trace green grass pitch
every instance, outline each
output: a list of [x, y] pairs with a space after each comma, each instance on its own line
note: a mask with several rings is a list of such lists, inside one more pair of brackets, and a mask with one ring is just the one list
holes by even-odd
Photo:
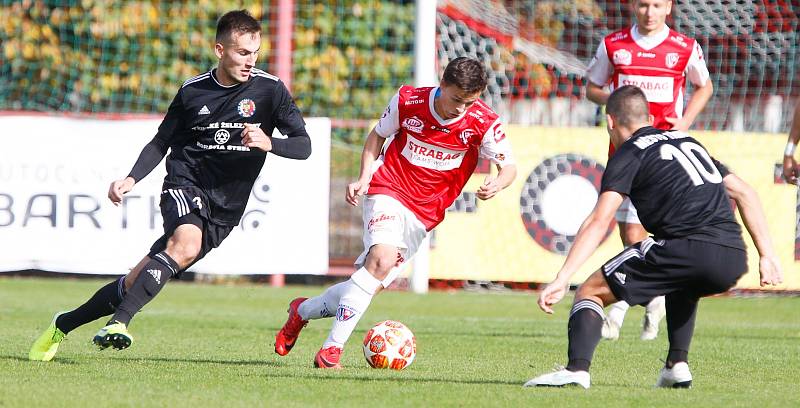
[[[554, 316], [543, 315], [535, 306], [536, 293], [502, 293], [434, 292], [424, 295], [390, 291], [376, 297], [344, 351], [342, 372], [324, 371], [312, 368], [312, 358], [326, 336], [331, 320], [311, 321], [290, 355], [281, 358], [272, 351], [274, 335], [286, 318], [286, 303], [298, 295], [318, 295], [320, 287], [274, 288], [256, 285], [171, 284], [132, 321], [133, 346], [125, 351], [95, 351], [89, 340], [105, 321], [94, 322], [71, 332], [52, 363], [26, 361], [29, 347], [56, 312], [77, 306], [108, 280], [42, 279], [0, 277], [0, 407], [69, 406], [272, 406], [276, 407], [341, 406], [506, 406], [647, 406], [784, 407], [800, 405], [800, 297], [711, 298], [702, 300], [689, 364], [695, 378], [691, 390], [666, 390], [653, 388], [667, 345], [664, 328], [657, 341], [641, 342], [638, 337], [643, 308], [632, 308], [618, 342], [602, 341], [595, 354], [591, 389], [522, 389], [525, 380], [566, 362], [566, 323], [572, 296], [559, 305]], [[401, 372], [369, 369], [360, 349], [364, 333], [373, 323], [386, 319], [401, 320], [417, 334], [418, 354], [413, 366]]]

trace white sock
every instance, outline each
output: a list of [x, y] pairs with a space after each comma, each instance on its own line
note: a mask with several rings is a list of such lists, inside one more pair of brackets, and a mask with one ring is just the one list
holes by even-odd
[[659, 296], [652, 299], [646, 306], [646, 311], [649, 313], [664, 314], [659, 310], [665, 307], [665, 296]]
[[612, 323], [621, 328], [625, 317], [626, 313], [630, 306], [624, 301], [620, 301], [613, 304], [609, 307], [606, 317]]
[[366, 269], [362, 267], [351, 276], [351, 279], [345, 282], [341, 290], [341, 296], [339, 300], [335, 318], [333, 322], [331, 330], [328, 337], [323, 344], [323, 349], [331, 346], [342, 347], [351, 335], [360, 319], [368, 307], [374, 294], [381, 285], [381, 282], [373, 277]]
[[327, 288], [323, 293], [316, 297], [310, 298], [303, 302], [298, 308], [298, 313], [303, 320], [312, 320], [334, 316], [343, 290], [347, 285], [350, 280], [333, 285]]

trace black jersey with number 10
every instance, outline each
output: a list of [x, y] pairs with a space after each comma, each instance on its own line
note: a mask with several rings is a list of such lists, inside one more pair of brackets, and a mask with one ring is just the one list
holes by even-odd
[[658, 239], [685, 238], [714, 243], [730, 247], [745, 249], [741, 234], [741, 228], [734, 217], [730, 201], [722, 180], [729, 172], [725, 166], [711, 157], [699, 142], [684, 132], [660, 130], [650, 127], [637, 130], [632, 137], [620, 146], [616, 153], [610, 158], [602, 180], [601, 191], [615, 191], [630, 197], [643, 226]]
[[207, 196], [208, 213], [212, 222], [223, 225], [235, 225], [239, 222], [249, 197], [251, 189], [264, 164], [266, 153], [260, 149], [243, 146], [241, 134], [246, 124], [253, 124], [261, 128], [270, 137], [276, 127], [285, 135], [305, 134], [304, 121], [289, 92], [279, 79], [261, 70], [253, 69], [249, 81], [225, 87], [216, 80], [215, 69], [186, 81], [173, 100], [156, 136], [153, 141], [169, 147], [170, 153], [166, 161], [167, 176], [164, 181], [164, 189], [186, 187], [199, 187]]

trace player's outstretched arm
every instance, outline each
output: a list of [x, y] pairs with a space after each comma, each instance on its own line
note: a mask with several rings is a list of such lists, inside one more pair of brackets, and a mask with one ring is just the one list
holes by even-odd
[[782, 274], [780, 265], [772, 244], [762, 206], [757, 193], [745, 182], [733, 174], [729, 174], [722, 180], [730, 197], [735, 200], [746, 228], [752, 239], [760, 255], [760, 286], [771, 285], [779, 285], [782, 281]]
[[362, 152], [361, 161], [360, 175], [358, 180], [348, 185], [346, 192], [346, 202], [354, 206], [358, 206], [358, 198], [367, 192], [373, 171], [372, 167], [379, 156], [383, 145], [386, 139], [378, 134], [374, 128], [370, 132], [365, 142], [364, 148]]
[[497, 193], [506, 188], [513, 182], [517, 174], [516, 165], [512, 164], [504, 166], [497, 165], [498, 172], [497, 176], [487, 176], [484, 181], [484, 182], [478, 189], [476, 195], [480, 200], [487, 200], [495, 196]]
[[602, 241], [608, 228], [624, 198], [623, 194], [613, 191], [605, 191], [600, 195], [594, 208], [581, 225], [574, 242], [561, 269], [558, 273], [554, 281], [547, 285], [540, 295], [538, 303], [540, 308], [547, 313], [553, 313], [551, 306], [562, 299], [571, 278], [593, 253]]

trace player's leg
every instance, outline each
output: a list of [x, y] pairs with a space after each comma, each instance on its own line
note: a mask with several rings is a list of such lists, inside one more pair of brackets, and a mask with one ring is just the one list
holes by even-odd
[[692, 378], [688, 366], [688, 353], [694, 330], [697, 308], [699, 299], [684, 292], [676, 292], [667, 295], [665, 300], [667, 327], [669, 346], [665, 366], [661, 371], [656, 386], [660, 387], [687, 388], [691, 386]]
[[55, 355], [61, 342], [67, 334], [78, 327], [102, 317], [112, 315], [122, 301], [127, 289], [126, 280], [132, 281], [150, 258], [145, 257], [125, 276], [115, 279], [98, 290], [83, 304], [74, 310], [56, 313], [50, 325], [34, 343], [29, 353], [29, 359], [40, 361], [50, 361]]
[[669, 344], [665, 365], [660, 371], [656, 386], [661, 387], [682, 388], [691, 387], [692, 377], [688, 364], [688, 354], [694, 330], [698, 303], [700, 297], [721, 293], [731, 289], [747, 269], [746, 251], [699, 241], [682, 241], [683, 247], [679, 250], [689, 259], [678, 264], [690, 265], [682, 278], [683, 290], [666, 295], [667, 325]]
[[314, 363], [317, 368], [340, 368], [339, 359], [344, 345], [349, 338], [377, 292], [382, 288], [382, 281], [396, 265], [397, 261], [398, 248], [390, 245], [378, 244], [371, 247], [364, 266], [355, 272], [350, 279], [342, 289], [330, 332], [316, 356]]
[[594, 352], [601, 338], [601, 330], [605, 316], [603, 310], [606, 305], [616, 302], [617, 298], [609, 287], [601, 269], [594, 273], [578, 288], [568, 322], [568, 365], [563, 369], [537, 377], [526, 382], [524, 386], [553, 386], [578, 385], [584, 388], [590, 388], [590, 381], [589, 370]]
[[527, 382], [525, 386], [558, 386], [574, 384], [589, 388], [590, 384], [589, 370], [592, 360], [593, 353], [601, 337], [601, 328], [604, 317], [603, 310], [605, 306], [618, 300], [624, 300], [630, 304], [644, 304], [656, 296], [663, 294], [666, 286], [662, 281], [662, 273], [656, 268], [660, 259], [653, 248], [663, 249], [664, 242], [649, 238], [626, 249], [604, 264], [602, 268], [590, 276], [581, 286], [576, 294], [568, 325], [568, 363], [565, 369], [537, 377]]
[[112, 346], [121, 349], [128, 347], [133, 338], [126, 329], [131, 319], [141, 308], [155, 297], [171, 278], [200, 258], [211, 248], [206, 246], [208, 223], [204, 221], [202, 208], [203, 196], [199, 190], [191, 188], [184, 189], [169, 189], [162, 192], [160, 205], [164, 226], [165, 234], [152, 245], [147, 261], [137, 275], [126, 277], [125, 283], [128, 288], [123, 299], [106, 325], [93, 337], [93, 342], [102, 349]]

